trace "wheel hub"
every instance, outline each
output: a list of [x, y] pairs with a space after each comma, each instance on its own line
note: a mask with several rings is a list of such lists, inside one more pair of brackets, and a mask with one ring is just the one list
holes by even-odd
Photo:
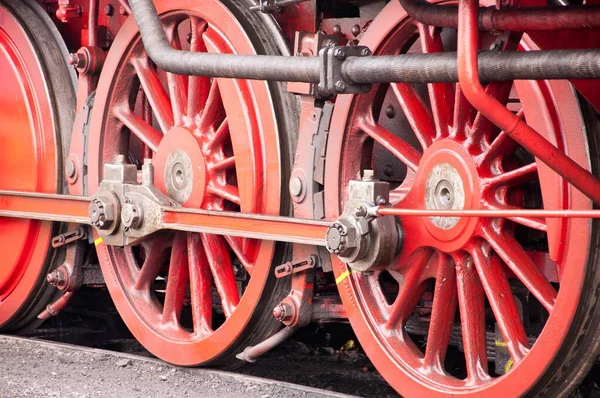
[[167, 133], [158, 148], [155, 158], [155, 180], [158, 187], [175, 201], [187, 207], [200, 207], [204, 200], [207, 178], [207, 173], [205, 157], [195, 136], [184, 127], [173, 127]]
[[[435, 143], [425, 151], [422, 162], [422, 166], [417, 174], [415, 184], [417, 199], [413, 202], [411, 207], [435, 210], [456, 210], [479, 209], [479, 197], [481, 190], [479, 173], [473, 158], [462, 145], [452, 140], [442, 140]], [[451, 252], [459, 249], [472, 237], [477, 220], [457, 217], [430, 217], [421, 219], [434, 241], [432, 244], [444, 251]]]

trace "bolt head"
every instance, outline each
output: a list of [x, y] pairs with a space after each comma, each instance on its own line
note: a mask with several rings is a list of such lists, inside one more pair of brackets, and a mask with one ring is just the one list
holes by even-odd
[[76, 168], [75, 163], [72, 159], [68, 159], [65, 165], [65, 172], [67, 176], [67, 177], [72, 178], [74, 177], [76, 173]]
[[113, 205], [105, 201], [101, 198], [96, 198], [92, 200], [89, 206], [89, 216], [93, 226], [102, 230], [109, 229], [114, 220], [114, 212]]
[[335, 49], [333, 54], [337, 59], [342, 60], [345, 58], [346, 54], [346, 53], [345, 49], [341, 48], [336, 48], [338, 49]]
[[395, 110], [393, 106], [391, 105], [390, 105], [385, 108], [385, 113], [388, 118], [393, 118], [395, 115]]
[[136, 204], [129, 200], [122, 208], [121, 213], [121, 220], [123, 224], [126, 229], [137, 228], [141, 225], [142, 221], [142, 212], [140, 207]]
[[354, 24], [351, 29], [351, 33], [355, 36], [358, 36], [360, 33], [361, 29], [359, 25], [358, 24]]
[[110, 16], [112, 16], [114, 13], [114, 7], [112, 5], [108, 4], [103, 9], [105, 15]]
[[335, 90], [340, 93], [344, 92], [346, 89], [346, 84], [342, 81], [337, 81], [335, 84]]
[[302, 191], [302, 182], [300, 178], [296, 176], [297, 177], [294, 177], [290, 180], [289, 189], [291, 195], [297, 197], [301, 195]]

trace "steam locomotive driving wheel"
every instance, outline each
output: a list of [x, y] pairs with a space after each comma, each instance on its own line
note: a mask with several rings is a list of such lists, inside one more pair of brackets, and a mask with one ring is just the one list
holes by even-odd
[[[421, 396], [467, 394], [491, 396], [554, 395], [572, 388], [598, 353], [598, 270], [598, 223], [585, 219], [544, 219], [518, 216], [509, 218], [425, 217], [400, 217], [404, 242], [395, 259], [384, 267], [366, 272], [354, 270], [334, 257], [334, 270], [342, 299], [352, 325], [364, 349], [382, 375], [403, 396]], [[592, 202], [495, 127], [464, 99], [457, 84], [436, 83], [427, 85], [394, 84], [377, 86], [369, 93], [337, 99], [331, 127], [327, 150], [325, 190], [327, 219], [335, 219], [344, 207], [344, 198], [349, 181], [359, 179], [366, 169], [373, 169], [376, 178], [391, 183], [390, 205], [398, 208], [451, 210], [500, 209], [592, 209]], [[577, 162], [597, 174], [598, 170], [598, 137], [595, 125], [597, 118], [581, 103], [568, 82], [521, 81], [488, 84], [485, 89]], [[418, 52], [453, 51], [456, 47], [456, 30], [426, 27], [410, 19], [397, 2], [390, 2], [371, 25], [361, 42], [378, 55]], [[489, 34], [482, 43], [535, 51], [535, 43], [527, 37], [505, 36], [502, 40]]]
[[[282, 196], [282, 183], [286, 178], [292, 139], [282, 136], [292, 133], [289, 99], [279, 84], [269, 84], [265, 82], [184, 76], [164, 72], [154, 65], [145, 53], [135, 22], [130, 18], [121, 29], [107, 57], [96, 93], [89, 144], [89, 193], [93, 194], [102, 179], [104, 164], [117, 160], [141, 167], [145, 159], [152, 159], [155, 185], [174, 201], [185, 207], [276, 215], [284, 214], [288, 206]], [[274, 280], [270, 264], [285, 261], [286, 247], [272, 242], [196, 233], [161, 232], [132, 247], [111, 247], [97, 241], [98, 256], [108, 288], [120, 314], [136, 338], [155, 355], [169, 362], [182, 365], [231, 366], [237, 364], [235, 356], [247, 346], [263, 340], [276, 330], [278, 323], [272, 316], [272, 308], [281, 298], [286, 282]], [[245, 15], [247, 6], [235, 1], [220, 2], [212, 0], [178, 0], [156, 2], [169, 39], [174, 47], [196, 52], [251, 54], [268, 52], [278, 54], [277, 36], [263, 16]], [[128, 208], [131, 223], [137, 222], [135, 209]], [[257, 33], [268, 39], [257, 41]]]
[[[66, 184], [62, 168], [64, 151], [68, 148], [75, 108], [75, 75], [66, 62], [68, 52], [60, 34], [42, 7], [34, 1], [4, 1], [0, 2], [0, 68], [3, 72], [0, 94], [0, 144], [2, 151], [0, 158], [0, 189], [52, 193], [66, 193]], [[50, 244], [52, 237], [60, 233], [61, 228], [59, 223], [0, 218], [0, 249], [3, 257], [0, 269], [0, 330], [6, 332], [26, 329], [40, 322], [36, 317], [56, 295], [56, 290], [46, 283], [45, 279], [48, 272], [60, 265], [64, 259], [64, 248], [53, 250]]]

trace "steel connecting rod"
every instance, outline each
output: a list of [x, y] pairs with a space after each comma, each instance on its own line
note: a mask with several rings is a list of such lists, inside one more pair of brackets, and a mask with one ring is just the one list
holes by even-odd
[[[215, 234], [324, 246], [326, 233], [332, 222], [241, 213], [213, 211], [175, 207], [162, 207], [162, 216], [156, 225], [156, 230], [174, 230]], [[6, 191], [0, 190], [0, 217], [42, 220], [93, 225], [89, 214], [90, 205], [95, 198], [64, 195]]]
[[[240, 213], [212, 211], [174, 207], [163, 207], [162, 216], [158, 223], [157, 230], [174, 230], [216, 234], [324, 246], [327, 231], [335, 222]], [[93, 198], [76, 196], [9, 191], [0, 190], [0, 217], [31, 219], [92, 225], [88, 209]], [[516, 216], [550, 218], [600, 218], [600, 210], [480, 210], [419, 210], [378, 206], [369, 209], [369, 215], [378, 217], [385, 216], [444, 217], [512, 217]]]

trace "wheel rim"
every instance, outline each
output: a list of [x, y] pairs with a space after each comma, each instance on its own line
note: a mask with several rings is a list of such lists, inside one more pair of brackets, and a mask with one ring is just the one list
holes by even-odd
[[[0, 3], [0, 67], [4, 72], [0, 96], [1, 108], [6, 112], [0, 112], [0, 138], [3, 148], [0, 166], [4, 171], [0, 177], [0, 189], [55, 193], [59, 184], [56, 154], [60, 147], [54, 122], [54, 115], [40, 55], [24, 25], [6, 5]], [[5, 326], [10, 320], [19, 315], [48, 267], [46, 259], [52, 234], [52, 223], [0, 218], [0, 248], [3, 254], [3, 264], [0, 270], [0, 326]]]
[[[101, 178], [101, 166], [128, 147], [130, 159], [140, 161], [142, 156], [153, 156], [156, 186], [187, 207], [279, 215], [281, 178], [277, 129], [272, 104], [267, 84], [262, 82], [178, 76], [151, 69], [133, 21], [129, 21], [121, 29], [104, 66], [92, 118], [91, 148], [101, 148], [96, 154], [90, 153], [90, 190], [94, 191]], [[104, 245], [98, 245], [99, 258], [108, 287], [119, 312], [134, 335], [143, 345], [160, 358], [180, 365], [196, 365], [220, 359], [235, 344], [248, 338], [247, 326], [254, 312], [262, 309], [260, 301], [267, 280], [274, 251], [274, 243], [204, 234], [167, 233], [157, 235], [132, 249], [109, 248]], [[157, 6], [171, 42], [185, 49], [223, 53], [255, 53], [250, 41], [235, 18], [220, 2], [206, 1], [161, 2]], [[143, 122], [148, 113], [138, 99], [127, 101], [137, 81], [141, 81], [141, 90], [152, 110], [151, 123]], [[212, 313], [212, 286], [216, 287], [218, 308], [224, 313], [225, 322]], [[166, 279], [165, 293], [159, 293], [156, 276]], [[122, 133], [124, 124], [132, 132], [130, 140]]]
[[[432, 219], [400, 218], [405, 237], [401, 251], [388, 270], [369, 275], [353, 273], [339, 284], [339, 291], [359, 340], [382, 375], [401, 395], [473, 393], [521, 395], [535, 385], [560, 349], [576, 310], [585, 276], [591, 228], [587, 220], [483, 219]], [[386, 167], [390, 157], [400, 158], [407, 171], [402, 183], [392, 191], [391, 202], [396, 207], [446, 209], [508, 208], [523, 199], [536, 197], [535, 181], [540, 183], [541, 208], [591, 209], [590, 202], [541, 164], [536, 162], [508, 163], [508, 155], [518, 147], [472, 110], [460, 96], [455, 96], [453, 85], [431, 84], [423, 97], [419, 87], [399, 84], [376, 89], [370, 94], [338, 99], [330, 131], [344, 131], [328, 141], [326, 187], [327, 219], [334, 219], [343, 207], [344, 188], [349, 180], [359, 178], [361, 169], [373, 167], [380, 176], [392, 181], [399, 168]], [[487, 90], [496, 97], [510, 99], [509, 107], [518, 112], [538, 131], [581, 164], [588, 166], [587, 143], [576, 97], [567, 82], [517, 82], [512, 90], [504, 84], [491, 84]], [[390, 54], [407, 51], [443, 52], [440, 33], [412, 22], [397, 3], [390, 3], [380, 14], [361, 42], [377, 54]], [[525, 282], [528, 292], [551, 310], [536, 343], [531, 347], [527, 339], [532, 330], [525, 331], [508, 280]], [[499, 330], [491, 335], [505, 344], [510, 358], [505, 369], [488, 369], [485, 334], [486, 322], [484, 298], [488, 300]], [[427, 287], [430, 282], [433, 299], [427, 299], [433, 308], [423, 315], [427, 340], [434, 342], [421, 350], [416, 344], [424, 342], [406, 331], [409, 319]], [[455, 317], [460, 320], [466, 376], [454, 371], [444, 362], [448, 340], [452, 338]], [[523, 247], [539, 229], [545, 229], [546, 236], [542, 236], [549, 248], [541, 255]], [[394, 112], [406, 114], [405, 123], [394, 126], [384, 121], [394, 117]], [[334, 258], [335, 277], [346, 274], [347, 266]], [[535, 49], [535, 44], [526, 38], [520, 43], [524, 50]], [[558, 297], [549, 279], [560, 284]], [[398, 133], [401, 126], [416, 134]], [[374, 141], [378, 141], [373, 150], [364, 151]], [[397, 292], [383, 291], [394, 285]], [[385, 105], [395, 102], [391, 110]]]

